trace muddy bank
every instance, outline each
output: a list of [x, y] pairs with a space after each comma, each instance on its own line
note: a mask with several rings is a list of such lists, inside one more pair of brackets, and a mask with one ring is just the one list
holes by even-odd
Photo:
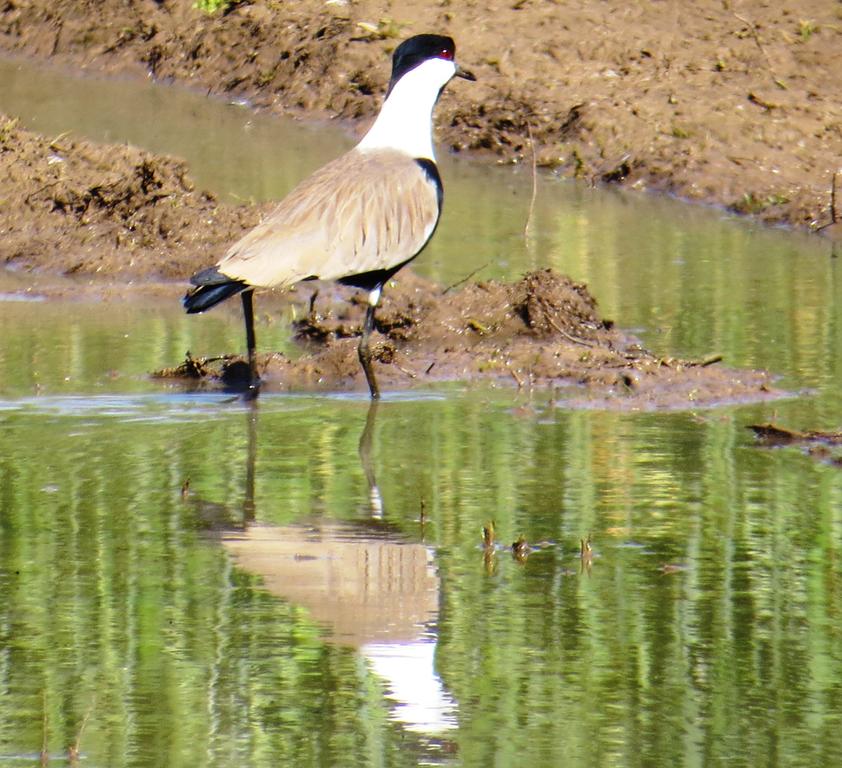
[[[658, 358], [598, 314], [597, 304], [584, 286], [547, 270], [530, 273], [515, 283], [481, 282], [453, 290], [431, 283], [406, 270], [387, 286], [377, 317], [376, 332], [372, 338], [377, 379], [385, 393], [443, 381], [482, 381], [523, 389], [557, 387], [575, 389], [564, 394], [567, 405], [635, 410], [683, 409], [780, 397], [766, 372], [736, 371], [717, 365], [717, 358], [697, 362]], [[259, 369], [266, 391], [368, 391], [356, 353], [365, 311], [365, 296], [327, 283], [319, 287], [299, 286], [294, 296], [300, 318], [293, 327], [304, 352], [295, 359], [276, 353], [259, 357]], [[181, 364], [157, 373], [158, 377], [213, 389], [242, 387], [248, 380], [248, 364], [239, 356], [208, 361], [190, 356]]]
[[259, 220], [261, 210], [253, 206], [220, 206], [212, 195], [195, 190], [184, 162], [121, 145], [101, 145], [68, 137], [49, 138], [19, 129], [14, 119], [0, 114], [0, 184], [3, 200], [0, 210], [0, 264], [10, 268], [87, 275], [96, 274], [123, 280], [133, 278], [182, 279], [206, 263], [210, 254], [219, 253]]
[[829, 222], [831, 176], [842, 160], [842, 5], [824, 0], [747, 3], [707, 0], [692, 4], [601, 2], [508, 2], [454, 3], [302, 0], [293, 4], [264, 1], [230, 3], [226, 13], [207, 14], [195, 8], [193, 0], [148, 2], [53, 0], [8, 0], [0, 6], [0, 47], [92, 71], [130, 73], [186, 83], [220, 95], [245, 97], [269, 111], [366, 121], [377, 111], [388, 77], [388, 56], [400, 38], [422, 31], [442, 31], [457, 38], [460, 59], [477, 72], [479, 83], [446, 91], [437, 113], [438, 138], [446, 148], [484, 153], [503, 162], [531, 161], [531, 132], [539, 165], [596, 182], [664, 190], [689, 199], [714, 203], [765, 220], [815, 229]]

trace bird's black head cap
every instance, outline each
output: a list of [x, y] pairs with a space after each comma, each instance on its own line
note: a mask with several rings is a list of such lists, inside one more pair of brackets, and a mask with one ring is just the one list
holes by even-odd
[[401, 77], [428, 59], [439, 58], [450, 61], [455, 60], [455, 43], [451, 37], [432, 34], [420, 34], [407, 39], [396, 48], [393, 54], [392, 73], [387, 95]]

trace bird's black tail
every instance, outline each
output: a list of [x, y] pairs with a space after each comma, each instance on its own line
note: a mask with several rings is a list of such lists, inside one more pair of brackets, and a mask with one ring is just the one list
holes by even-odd
[[248, 288], [247, 284], [241, 281], [233, 279], [223, 274], [215, 267], [210, 267], [194, 274], [189, 280], [195, 287], [186, 294], [183, 299], [183, 304], [188, 314], [199, 313], [211, 308], [226, 299]]

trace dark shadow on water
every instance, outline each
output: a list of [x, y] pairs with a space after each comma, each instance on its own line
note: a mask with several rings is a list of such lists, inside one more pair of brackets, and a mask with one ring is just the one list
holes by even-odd
[[242, 505], [239, 509], [226, 504], [204, 498], [191, 489], [184, 489], [183, 494], [185, 502], [194, 515], [196, 527], [209, 535], [221, 538], [228, 532], [245, 530], [255, 519], [255, 485], [257, 448], [258, 408], [257, 399], [250, 400], [245, 413], [247, 438], [247, 447], [245, 459], [245, 480]]
[[[194, 511], [197, 526], [211, 534], [224, 534], [232, 530], [243, 530], [256, 520], [255, 486], [256, 480], [259, 412], [259, 398], [244, 398], [247, 441], [245, 460], [245, 480], [242, 505], [239, 510], [227, 505], [203, 498], [193, 490], [185, 490], [185, 501]], [[369, 405], [363, 430], [358, 443], [358, 453], [368, 488], [368, 505], [372, 522], [383, 521], [383, 505], [381, 493], [376, 478], [372, 453], [379, 403], [374, 401]], [[386, 527], [376, 524], [372, 528], [364, 527], [375, 535], [383, 535]]]

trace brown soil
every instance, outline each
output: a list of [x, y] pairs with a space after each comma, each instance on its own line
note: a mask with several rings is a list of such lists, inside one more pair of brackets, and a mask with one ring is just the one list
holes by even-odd
[[207, 253], [219, 252], [222, 244], [233, 241], [260, 219], [258, 208], [219, 206], [210, 194], [195, 191], [184, 162], [124, 146], [105, 146], [68, 138], [50, 139], [19, 129], [13, 119], [0, 115], [0, 187], [3, 191], [0, 209], [0, 262], [10, 267], [74, 274], [99, 274], [124, 279], [132, 277], [183, 278], [202, 265]]
[[0, 4], [0, 49], [22, 52], [99, 71], [118, 71], [189, 83], [212, 92], [242, 96], [272, 111], [365, 120], [377, 111], [388, 75], [387, 57], [398, 39], [425, 30], [452, 34], [458, 43], [460, 60], [480, 77], [478, 84], [448, 89], [437, 111], [439, 141], [455, 150], [477, 150], [509, 163], [531, 159], [530, 131], [539, 163], [585, 179], [668, 191], [683, 197], [717, 204], [770, 221], [817, 228], [830, 222], [829, 192], [842, 152], [842, 4], [828, 0], [761, 1], [705, 0], [694, 3], [603, 1], [549, 2], [517, 0], [475, 2], [354, 0], [320, 0], [231, 2], [227, 13], [208, 14], [194, 8], [195, 0], [95, 0], [6, 0]]
[[[753, 9], [755, 29], [718, 5], [703, 3], [690, 13], [696, 26], [653, 3], [651, 11], [610, 2], [575, 7], [532, 2], [488, 6], [408, 3], [391, 8], [364, 0], [350, 4], [316, 2], [239, 4], [227, 15], [208, 16], [192, 8], [192, 1], [146, 3], [7, 0], [0, 4], [0, 46], [104, 70], [136, 71], [243, 95], [272, 110], [366, 118], [376, 111], [387, 76], [387, 54], [399, 36], [430, 28], [452, 33], [460, 44], [460, 59], [481, 77], [481, 83], [448, 90], [438, 112], [439, 136], [454, 149], [481, 149], [510, 162], [530, 154], [525, 135], [532, 130], [540, 162], [570, 173], [641, 186], [652, 184], [710, 201], [778, 200], [756, 212], [797, 223], [820, 217], [830, 176], [819, 168], [824, 156], [840, 156], [839, 84], [829, 73], [840, 37], [827, 9], [803, 10], [811, 30], [790, 41], [782, 31], [798, 25], [801, 13]], [[520, 387], [577, 384], [583, 388], [577, 404], [630, 408], [685, 407], [775, 397], [766, 374], [734, 371], [707, 364], [657, 358], [601, 318], [587, 289], [549, 272], [533, 273], [515, 284], [479, 283], [450, 292], [403, 271], [388, 289], [378, 314], [377, 373], [384, 390], [439, 380], [486, 379]], [[0, 117], [0, 262], [21, 269], [134, 279], [182, 279], [222, 252], [269, 208], [221, 205], [211, 195], [194, 190], [183, 162], [121, 146], [101, 146], [66, 137], [51, 140], [19, 129], [12, 117]], [[296, 329], [307, 351], [295, 361], [274, 354], [261, 360], [267, 387], [319, 389], [364, 388], [355, 348], [364, 309], [350, 291], [324, 285], [311, 314]], [[203, 383], [235, 379], [243, 364], [191, 361], [167, 374], [198, 376]], [[787, 90], [763, 91], [759, 80], [770, 81], [770, 65]], [[305, 317], [312, 288], [305, 286], [292, 295]], [[755, 99], [725, 106], [739, 89], [751, 88]], [[700, 65], [714, 51], [713, 70]], [[689, 128], [673, 129], [678, 114]], [[797, 68], [809, 62], [810, 80]]]

